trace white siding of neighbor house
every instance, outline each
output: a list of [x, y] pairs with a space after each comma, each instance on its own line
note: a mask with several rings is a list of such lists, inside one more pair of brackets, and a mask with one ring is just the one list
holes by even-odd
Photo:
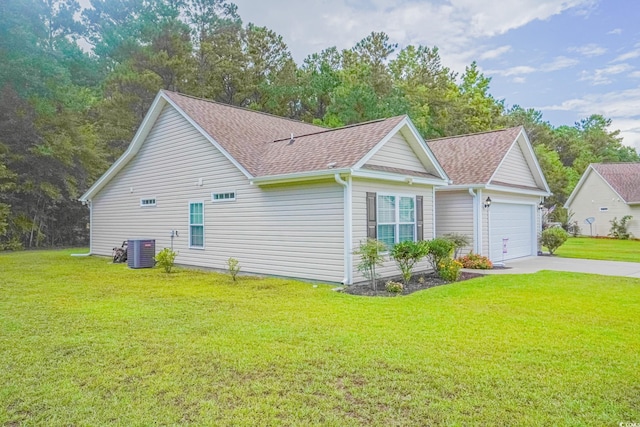
[[497, 181], [517, 185], [532, 187], [537, 187], [536, 182], [526, 161], [519, 144], [514, 144], [492, 179], [492, 182]]
[[[137, 154], [93, 199], [93, 254], [110, 255], [113, 247], [130, 238], [156, 238], [156, 252], [171, 245], [170, 230], [175, 229], [180, 234], [173, 242], [174, 250], [179, 252], [176, 263], [185, 265], [225, 269], [228, 258], [238, 258], [243, 272], [294, 277], [333, 282], [340, 282], [344, 275], [343, 187], [333, 180], [284, 186], [260, 187], [251, 184], [241, 172], [174, 109], [166, 106]], [[204, 201], [205, 249], [189, 249], [189, 202]], [[222, 193], [236, 191], [236, 201], [211, 201], [211, 193]], [[156, 207], [140, 207], [140, 198], [156, 198]]]
[[[640, 237], [640, 205], [629, 206], [623, 201], [619, 197], [607, 183], [596, 173], [590, 170], [589, 174], [580, 187], [579, 192], [575, 195], [569, 208], [574, 213], [573, 220], [577, 221], [583, 235], [590, 235], [590, 226], [584, 222], [587, 217], [594, 217], [595, 221], [592, 226], [594, 236], [607, 236], [610, 231], [611, 225], [610, 221], [615, 217], [619, 220], [626, 215], [632, 215], [633, 217], [629, 224], [629, 231], [636, 237]], [[601, 212], [600, 207], [609, 209], [605, 212]]]
[[[490, 191], [482, 191], [481, 201], [485, 200], [487, 197], [491, 197], [492, 203], [503, 203], [526, 204], [530, 206], [535, 210], [534, 214], [535, 218], [535, 230], [536, 236], [534, 241], [537, 245], [537, 239], [541, 230], [541, 214], [537, 207], [540, 201], [540, 196], [532, 196], [509, 193]], [[482, 217], [482, 255], [489, 256], [489, 240], [488, 242], [489, 233], [487, 209], [483, 207], [482, 201], [479, 206]]]
[[468, 254], [473, 248], [474, 241], [473, 204], [473, 199], [468, 191], [436, 191], [436, 235], [440, 237], [446, 234], [453, 233], [461, 234], [467, 236], [469, 241], [469, 245], [460, 251], [460, 255]]
[[380, 149], [367, 163], [368, 165], [385, 166], [421, 172], [427, 172], [427, 171], [405, 139], [399, 132], [388, 141]]
[[[367, 235], [366, 193], [371, 192], [388, 194], [409, 195], [419, 195], [423, 196], [423, 221], [424, 239], [428, 240], [433, 238], [434, 219], [433, 216], [433, 186], [411, 185], [400, 183], [384, 183], [380, 181], [354, 180], [353, 185], [352, 196], [353, 200], [352, 204], [353, 220], [352, 231], [354, 251], [358, 249], [360, 242], [366, 241]], [[395, 263], [387, 257], [383, 267], [378, 268], [378, 273], [383, 277], [398, 276], [400, 273]], [[360, 261], [357, 255], [353, 255], [353, 259], [354, 271], [353, 275], [355, 283], [361, 282], [367, 280], [357, 269], [357, 266]], [[421, 263], [416, 267], [416, 271], [426, 270], [430, 268], [426, 261]]]

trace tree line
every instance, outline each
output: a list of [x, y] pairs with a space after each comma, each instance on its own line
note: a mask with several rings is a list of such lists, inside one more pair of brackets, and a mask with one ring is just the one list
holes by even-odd
[[166, 89], [330, 127], [335, 127], [407, 113], [425, 139], [491, 130], [524, 124], [554, 194], [548, 204], [563, 203], [589, 162], [640, 161], [637, 151], [622, 144], [618, 131], [609, 131], [610, 120], [595, 114], [574, 124], [556, 127], [543, 120], [541, 112], [517, 106], [510, 107], [490, 94], [490, 79], [483, 75], [474, 61], [459, 75], [441, 63], [438, 47], [408, 46], [401, 49], [383, 32], [373, 32], [349, 49], [328, 48], [308, 56], [297, 65], [282, 37], [268, 28], [243, 23], [234, 4], [223, 0], [91, 0], [91, 7], [82, 9], [76, 0], [3, 0], [0, 7], [0, 249], [86, 244], [88, 212], [76, 199], [124, 152], [159, 89]]

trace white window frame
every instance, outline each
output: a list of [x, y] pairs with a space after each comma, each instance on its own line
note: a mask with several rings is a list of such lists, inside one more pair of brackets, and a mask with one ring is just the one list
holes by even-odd
[[[211, 193], [211, 201], [215, 203], [226, 202], [236, 201], [237, 196], [237, 192], [235, 191], [227, 191], [223, 192], [219, 192]], [[216, 198], [217, 195], [222, 196], [224, 197], [222, 198]], [[230, 197], [226, 198], [227, 195], [232, 195], [232, 197]]]
[[[140, 206], [143, 207], [154, 207], [157, 205], [157, 201], [156, 197], [147, 197], [145, 198], [141, 198], [140, 201]], [[145, 203], [143, 202], [147, 202], [148, 201], [152, 203]]]
[[[394, 244], [399, 243], [400, 231], [400, 225], [413, 225], [413, 232], [412, 241], [416, 242], [417, 236], [416, 200], [416, 196], [413, 194], [391, 193], [379, 193], [375, 196], [377, 197], [376, 202], [376, 235], [380, 235], [378, 226], [383, 225], [394, 225]], [[394, 208], [395, 212], [395, 220], [393, 223], [381, 222], [380, 209], [381, 205], [380, 198], [387, 196], [395, 197], [395, 204]], [[400, 198], [409, 198], [413, 200], [413, 214], [414, 218], [413, 222], [400, 222]]]
[[[205, 202], [202, 200], [198, 200], [196, 201], [190, 201], [188, 204], [188, 219], [189, 235], [189, 239], [188, 243], [190, 249], [196, 249], [200, 250], [205, 249]], [[202, 224], [192, 224], [191, 219], [191, 206], [195, 204], [200, 204], [202, 207]], [[192, 243], [192, 226], [198, 226], [202, 227], [202, 246], [194, 246]]]

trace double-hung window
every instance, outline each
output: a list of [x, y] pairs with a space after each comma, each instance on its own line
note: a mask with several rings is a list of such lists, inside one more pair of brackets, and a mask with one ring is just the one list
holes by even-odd
[[378, 194], [377, 199], [377, 238], [387, 246], [387, 248], [391, 248], [394, 244], [405, 241], [416, 241], [416, 205], [414, 196], [386, 195]]
[[204, 202], [191, 202], [189, 205], [189, 246], [192, 248], [204, 248]]

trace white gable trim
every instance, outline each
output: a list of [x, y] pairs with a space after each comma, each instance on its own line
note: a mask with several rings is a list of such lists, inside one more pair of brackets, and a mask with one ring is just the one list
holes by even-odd
[[[362, 158], [353, 166], [353, 170], [360, 170], [392, 137], [399, 133], [406, 127], [409, 131], [411, 138], [405, 138], [412, 149], [423, 153], [431, 163], [436, 170], [440, 178], [448, 182], [449, 178], [431, 150], [427, 145], [414, 126], [409, 118], [405, 116], [384, 138], [380, 141]], [[417, 157], [423, 162], [420, 156]]]
[[253, 178], [244, 168], [205, 131], [198, 125], [162, 91], [158, 92], [150, 108], [133, 138], [127, 149], [109, 169], [81, 196], [79, 200], [84, 203], [90, 200], [137, 154], [157, 120], [163, 109], [167, 104], [171, 105], [174, 109], [192, 125], [213, 145], [243, 173], [249, 179]]
[[[521, 128], [519, 133], [514, 140], [512, 144], [503, 157], [487, 183], [491, 183], [516, 145], [520, 147], [526, 162], [537, 184], [542, 184], [547, 196], [552, 194], [542, 171], [531, 144], [523, 128]], [[521, 143], [521, 136], [523, 142]]]
[[[610, 184], [594, 167], [590, 164], [581, 177], [571, 194], [563, 206], [568, 209], [573, 200], [581, 189], [583, 183], [587, 180], [588, 176], [591, 172], [595, 173], [611, 190], [619, 199], [625, 202], [625, 204], [630, 205]], [[632, 204], [636, 203], [631, 203]]]

